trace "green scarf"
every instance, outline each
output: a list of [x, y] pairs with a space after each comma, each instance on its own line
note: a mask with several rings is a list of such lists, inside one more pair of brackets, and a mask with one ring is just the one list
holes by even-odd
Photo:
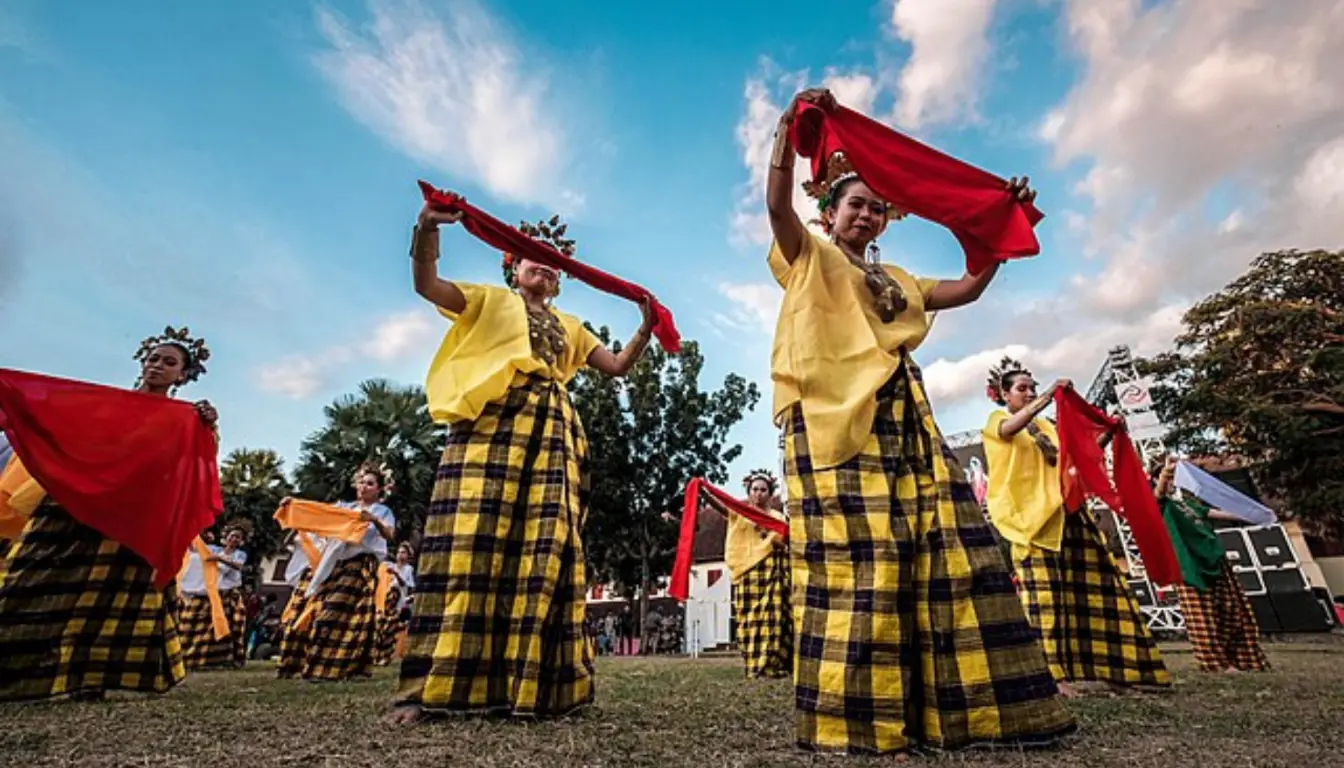
[[1185, 584], [1201, 592], [1207, 591], [1215, 580], [1222, 574], [1227, 554], [1208, 518], [1209, 507], [1195, 499], [1179, 500], [1168, 497], [1160, 500], [1163, 517], [1170, 536]]

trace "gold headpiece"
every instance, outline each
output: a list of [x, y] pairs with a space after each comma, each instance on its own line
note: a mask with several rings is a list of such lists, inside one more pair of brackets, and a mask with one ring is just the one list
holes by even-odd
[[[559, 215], [554, 215], [548, 220], [540, 220], [535, 224], [521, 222], [518, 227], [519, 232], [537, 241], [550, 245], [563, 255], [572, 258], [576, 249], [576, 241], [564, 237], [568, 225], [561, 222]], [[514, 275], [518, 259], [515, 255], [507, 252], [503, 254], [502, 267], [507, 285], [513, 285]]]
[[743, 481], [745, 488], [749, 491], [752, 484], [758, 480], [764, 480], [769, 487], [772, 494], [778, 488], [778, 481], [773, 472], [767, 469], [757, 469], [747, 474]]
[[[818, 201], [818, 209], [824, 211], [831, 205], [831, 191], [844, 182], [860, 176], [843, 152], [835, 152], [828, 159], [824, 177], [816, 181], [805, 181], [802, 185], [807, 194]], [[887, 220], [899, 220], [908, 214], [887, 203]]]

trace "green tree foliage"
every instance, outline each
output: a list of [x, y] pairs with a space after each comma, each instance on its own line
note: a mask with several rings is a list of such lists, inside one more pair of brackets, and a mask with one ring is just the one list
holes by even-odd
[[274, 520], [274, 514], [281, 500], [292, 493], [292, 487], [286, 476], [282, 458], [273, 450], [239, 448], [229, 453], [220, 464], [220, 480], [225, 512], [220, 522], [225, 524], [237, 520], [246, 520], [252, 525], [252, 534], [245, 547], [249, 554], [249, 560], [245, 575], [250, 579], [254, 578], [263, 557], [278, 551], [282, 543], [282, 532]]
[[324, 409], [326, 424], [302, 443], [300, 458], [295, 474], [298, 496], [315, 500], [330, 501], [353, 498], [352, 477], [362, 463], [369, 461], [390, 468], [393, 485], [384, 502], [396, 513], [398, 538], [404, 540], [417, 540], [422, 530], [432, 492], [434, 477], [446, 435], [444, 428], [431, 422], [424, 391], [418, 386], [399, 386], [384, 380], [370, 380], [361, 384], [357, 393], [340, 397]]
[[1260, 489], [1281, 503], [1284, 514], [1297, 518], [1310, 533], [1344, 536], [1344, 252], [1278, 251], [1260, 256], [1246, 274], [1190, 309], [1183, 318], [1184, 330], [1172, 352], [1141, 362], [1140, 369], [1158, 380], [1153, 396], [1159, 415], [1171, 429], [1167, 440], [1179, 449], [1198, 454], [1229, 451], [1249, 458]]
[[[640, 585], [648, 585], [670, 571], [676, 548], [682, 495], [686, 483], [697, 475], [719, 484], [726, 482], [728, 465], [743, 451], [740, 445], [729, 444], [729, 432], [760, 399], [758, 387], [731, 373], [716, 392], [702, 392], [698, 383], [705, 362], [696, 342], [686, 342], [677, 356], [652, 347], [625, 379], [613, 379], [591, 370], [582, 371], [569, 387], [590, 441], [589, 468], [592, 484], [584, 540], [591, 578], [613, 583], [629, 592]], [[611, 337], [605, 327], [598, 334], [605, 342]]]

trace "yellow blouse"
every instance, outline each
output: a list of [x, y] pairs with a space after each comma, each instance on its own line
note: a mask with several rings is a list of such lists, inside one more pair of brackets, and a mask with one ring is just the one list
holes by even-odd
[[475, 420], [487, 404], [501, 400], [511, 387], [521, 383], [528, 375], [537, 375], [567, 384], [583, 366], [600, 341], [575, 317], [552, 310], [561, 323], [567, 338], [565, 354], [552, 366], [533, 355], [526, 307], [523, 298], [502, 287], [458, 283], [466, 299], [466, 308], [459, 315], [440, 308], [441, 314], [453, 321], [430, 365], [426, 385], [430, 414], [437, 423]]
[[[988, 467], [988, 507], [991, 520], [1004, 538], [1019, 547], [1033, 546], [1052, 551], [1060, 551], [1064, 520], [1063, 501], [1058, 468], [1047, 463], [1041, 451], [1025, 428], [1008, 440], [999, 437], [999, 427], [1010, 415], [1001, 410], [993, 413], [983, 431], [983, 441]], [[1058, 446], [1058, 439], [1054, 424], [1038, 416], [1033, 422]]]
[[[773, 550], [773, 542], [779, 538], [777, 534], [763, 530], [747, 519], [733, 512], [728, 512], [727, 529], [725, 541], [725, 560], [735, 581], [765, 559]], [[770, 512], [773, 516], [784, 519]]]
[[864, 273], [833, 243], [809, 234], [792, 266], [787, 263], [776, 243], [767, 258], [774, 276], [785, 292], [777, 324], [772, 353], [773, 414], [780, 424], [789, 408], [800, 402], [807, 425], [811, 460], [818, 469], [839, 465], [857, 454], [870, 433], [876, 414], [876, 394], [900, 366], [900, 349], [915, 350], [929, 331], [924, 306], [938, 280], [916, 279], [898, 267], [885, 265], [886, 271], [900, 284], [908, 304], [905, 310], [891, 322], [885, 324], [875, 313], [873, 296], [864, 283]]

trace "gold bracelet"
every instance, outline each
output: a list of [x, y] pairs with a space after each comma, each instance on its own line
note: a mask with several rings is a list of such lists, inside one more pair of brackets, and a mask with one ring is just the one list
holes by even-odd
[[781, 125], [775, 136], [775, 142], [772, 150], [771, 161], [771, 167], [781, 170], [793, 170], [793, 155], [785, 127]]
[[425, 229], [416, 224], [413, 228], [410, 256], [413, 260], [422, 263], [433, 263], [439, 259], [437, 239], [438, 231], [437, 227]]

